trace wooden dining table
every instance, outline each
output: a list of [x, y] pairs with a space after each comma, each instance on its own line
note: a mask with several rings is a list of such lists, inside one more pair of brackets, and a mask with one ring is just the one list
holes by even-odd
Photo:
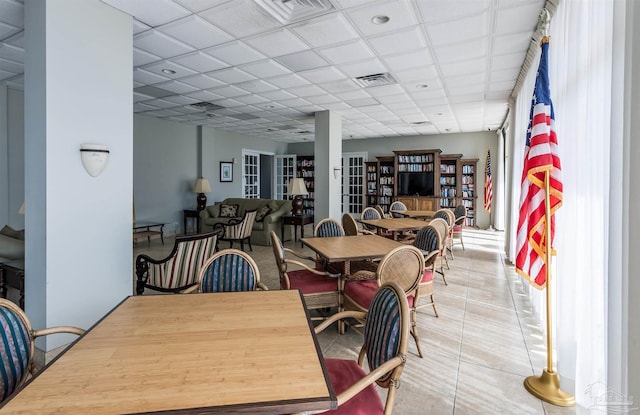
[[376, 228], [379, 232], [384, 231], [391, 232], [394, 240], [397, 239], [398, 233], [408, 231], [418, 230], [426, 226], [427, 222], [418, 219], [408, 218], [384, 218], [382, 219], [376, 219], [368, 220], [358, 219], [359, 222], [368, 227]]
[[395, 214], [401, 215], [408, 218], [425, 219], [431, 219], [435, 215], [436, 211], [426, 210], [391, 210], [390, 213]]
[[199, 294], [132, 296], [125, 299], [1, 406], [1, 414], [138, 414], [142, 413], [253, 414], [276, 414], [335, 409], [337, 402], [314, 331], [301, 294], [296, 290], [265, 291]]

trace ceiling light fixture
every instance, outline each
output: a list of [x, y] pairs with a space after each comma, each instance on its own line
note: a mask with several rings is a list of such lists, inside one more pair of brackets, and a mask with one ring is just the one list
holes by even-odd
[[428, 88], [428, 84], [420, 84], [416, 85], [417, 90], [418, 89], [421, 89]]
[[167, 68], [161, 70], [161, 71], [166, 74], [176, 74], [176, 71], [171, 69], [165, 69]]
[[372, 18], [372, 22], [377, 25], [386, 24], [390, 19], [388, 16], [384, 15], [377, 15]]

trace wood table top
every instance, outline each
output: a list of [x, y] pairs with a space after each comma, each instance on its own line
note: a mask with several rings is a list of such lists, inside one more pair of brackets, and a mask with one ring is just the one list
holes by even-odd
[[384, 257], [389, 252], [396, 247], [404, 245], [402, 243], [376, 235], [358, 235], [352, 236], [317, 238], [303, 238], [301, 242], [330, 262], [334, 262], [360, 260]]
[[330, 383], [321, 353], [300, 293], [296, 289], [229, 293], [132, 296], [127, 298], [48, 366], [1, 408], [3, 414], [21, 413], [36, 414], [122, 414], [170, 411], [177, 413], [229, 413], [278, 414], [336, 408], [337, 401]]
[[422, 220], [410, 218], [383, 218], [385, 219], [363, 220], [359, 220], [360, 223], [377, 228], [395, 232], [399, 231], [420, 229], [424, 227], [428, 224], [427, 222]]
[[435, 215], [436, 211], [426, 210], [392, 210], [389, 212], [402, 215], [406, 217], [413, 218], [431, 218]]

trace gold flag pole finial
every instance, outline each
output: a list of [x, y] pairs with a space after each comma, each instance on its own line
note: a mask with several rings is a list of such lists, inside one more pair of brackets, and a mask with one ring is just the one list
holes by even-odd
[[551, 219], [550, 196], [550, 188], [549, 181], [550, 173], [548, 169], [545, 173], [545, 224], [546, 228], [545, 233], [546, 293], [546, 313], [547, 335], [547, 367], [540, 376], [530, 376], [525, 379], [524, 386], [531, 394], [545, 401], [555, 405], [564, 407], [575, 406], [575, 397], [567, 393], [560, 389], [560, 383], [558, 374], [553, 370], [552, 343], [551, 286], [550, 282], [551, 278]]

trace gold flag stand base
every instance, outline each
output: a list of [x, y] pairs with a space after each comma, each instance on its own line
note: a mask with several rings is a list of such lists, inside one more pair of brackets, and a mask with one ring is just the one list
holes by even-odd
[[558, 374], [555, 372], [550, 372], [545, 368], [540, 376], [529, 376], [524, 381], [524, 387], [533, 395], [540, 399], [557, 406], [567, 407], [576, 405], [574, 396], [565, 392], [560, 389], [560, 384]]

